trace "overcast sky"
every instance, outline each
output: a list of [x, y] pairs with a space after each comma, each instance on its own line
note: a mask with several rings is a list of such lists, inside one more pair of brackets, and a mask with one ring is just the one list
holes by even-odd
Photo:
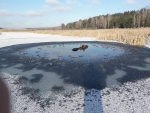
[[17, 28], [38, 27], [47, 27], [58, 26], [62, 23], [67, 23], [79, 20], [80, 19], [84, 19], [100, 15], [110, 14], [134, 10], [138, 10], [146, 6], [150, 6], [150, 0], [0, 0], [0, 27], [7, 28]]

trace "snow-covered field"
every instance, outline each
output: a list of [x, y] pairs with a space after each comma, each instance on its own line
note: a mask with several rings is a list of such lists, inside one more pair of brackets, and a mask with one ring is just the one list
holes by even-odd
[[[80, 87], [72, 89], [74, 93], [74, 95], [70, 98], [69, 96], [57, 95], [57, 101], [53, 102], [54, 101], [49, 101], [53, 103], [51, 104], [53, 105], [42, 108], [41, 105], [43, 100], [39, 100], [39, 102], [38, 103], [33, 101], [28, 95], [22, 95], [22, 93], [19, 89], [22, 87], [14, 83], [18, 80], [18, 76], [16, 75], [13, 76], [7, 73], [2, 73], [1, 76], [5, 81], [8, 87], [10, 92], [11, 104], [12, 105], [11, 112], [14, 113], [68, 113], [72, 112], [77, 113], [103, 113], [101, 112], [108, 113], [150, 113], [150, 78], [137, 81], [133, 83], [131, 82], [126, 83], [123, 85], [116, 85], [115, 87], [111, 88], [106, 88], [102, 90], [90, 89], [92, 90], [86, 90]], [[30, 43], [44, 42], [61, 41], [95, 41], [94, 39], [86, 37], [84, 38], [70, 37], [66, 37], [55, 35], [40, 34], [28, 33], [2, 33], [0, 36], [0, 48], [12, 45]], [[150, 64], [149, 59], [146, 63]]]
[[80, 38], [76, 37], [72, 37], [62, 36], [56, 35], [44, 34], [28, 33], [22, 33], [16, 32], [18, 33], [12, 32], [2, 32], [0, 36], [0, 47], [4, 47], [18, 44], [36, 43], [43, 42], [55, 42], [70, 41], [92, 41], [97, 40], [92, 38], [86, 37]]

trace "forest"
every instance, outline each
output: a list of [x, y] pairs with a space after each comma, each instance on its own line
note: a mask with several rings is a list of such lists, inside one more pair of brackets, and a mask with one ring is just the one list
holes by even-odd
[[60, 29], [64, 30], [75, 29], [103, 29], [120, 28], [135, 28], [146, 27], [150, 27], [150, 8], [142, 8], [142, 9], [135, 11], [127, 11], [123, 13], [116, 13], [111, 15], [109, 14], [105, 15], [101, 15], [97, 16], [82, 20], [81, 19], [77, 21], [68, 23], [66, 25], [63, 23], [61, 24]]

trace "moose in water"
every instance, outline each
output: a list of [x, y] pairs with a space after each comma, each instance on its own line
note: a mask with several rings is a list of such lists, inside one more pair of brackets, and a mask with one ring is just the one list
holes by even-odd
[[88, 48], [88, 45], [83, 44], [78, 48], [73, 48], [72, 51], [74, 51], [83, 50], [83, 51]]

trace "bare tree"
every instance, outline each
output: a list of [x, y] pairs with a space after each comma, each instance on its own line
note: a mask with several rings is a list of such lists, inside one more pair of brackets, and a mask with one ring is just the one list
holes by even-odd
[[81, 30], [82, 26], [82, 20], [80, 18], [79, 23], [79, 27]]
[[137, 11], [136, 15], [136, 19], [137, 27], [140, 27], [141, 19], [141, 15], [139, 11]]
[[65, 24], [63, 22], [61, 25], [61, 30], [64, 30], [65, 28]]
[[91, 21], [92, 27], [92, 28], [96, 28], [96, 18], [94, 16]]
[[100, 27], [100, 18], [98, 17], [96, 17], [95, 21], [96, 19], [96, 28], [99, 29]]
[[80, 21], [76, 21], [75, 24], [75, 29], [81, 29], [82, 21], [83, 20], [78, 20]]
[[103, 24], [103, 28], [106, 29], [107, 27], [107, 21], [106, 17], [104, 17]]
[[107, 28], [109, 28], [111, 17], [111, 15], [109, 14], [107, 14]]
[[144, 28], [144, 23], [147, 12], [148, 11], [144, 8], [142, 8], [141, 11], [141, 23]]
[[104, 30], [107, 26], [107, 21], [105, 17], [104, 16], [100, 16], [100, 28], [104, 28]]
[[133, 26], [135, 27], [136, 22], [136, 18], [134, 13], [133, 18]]

